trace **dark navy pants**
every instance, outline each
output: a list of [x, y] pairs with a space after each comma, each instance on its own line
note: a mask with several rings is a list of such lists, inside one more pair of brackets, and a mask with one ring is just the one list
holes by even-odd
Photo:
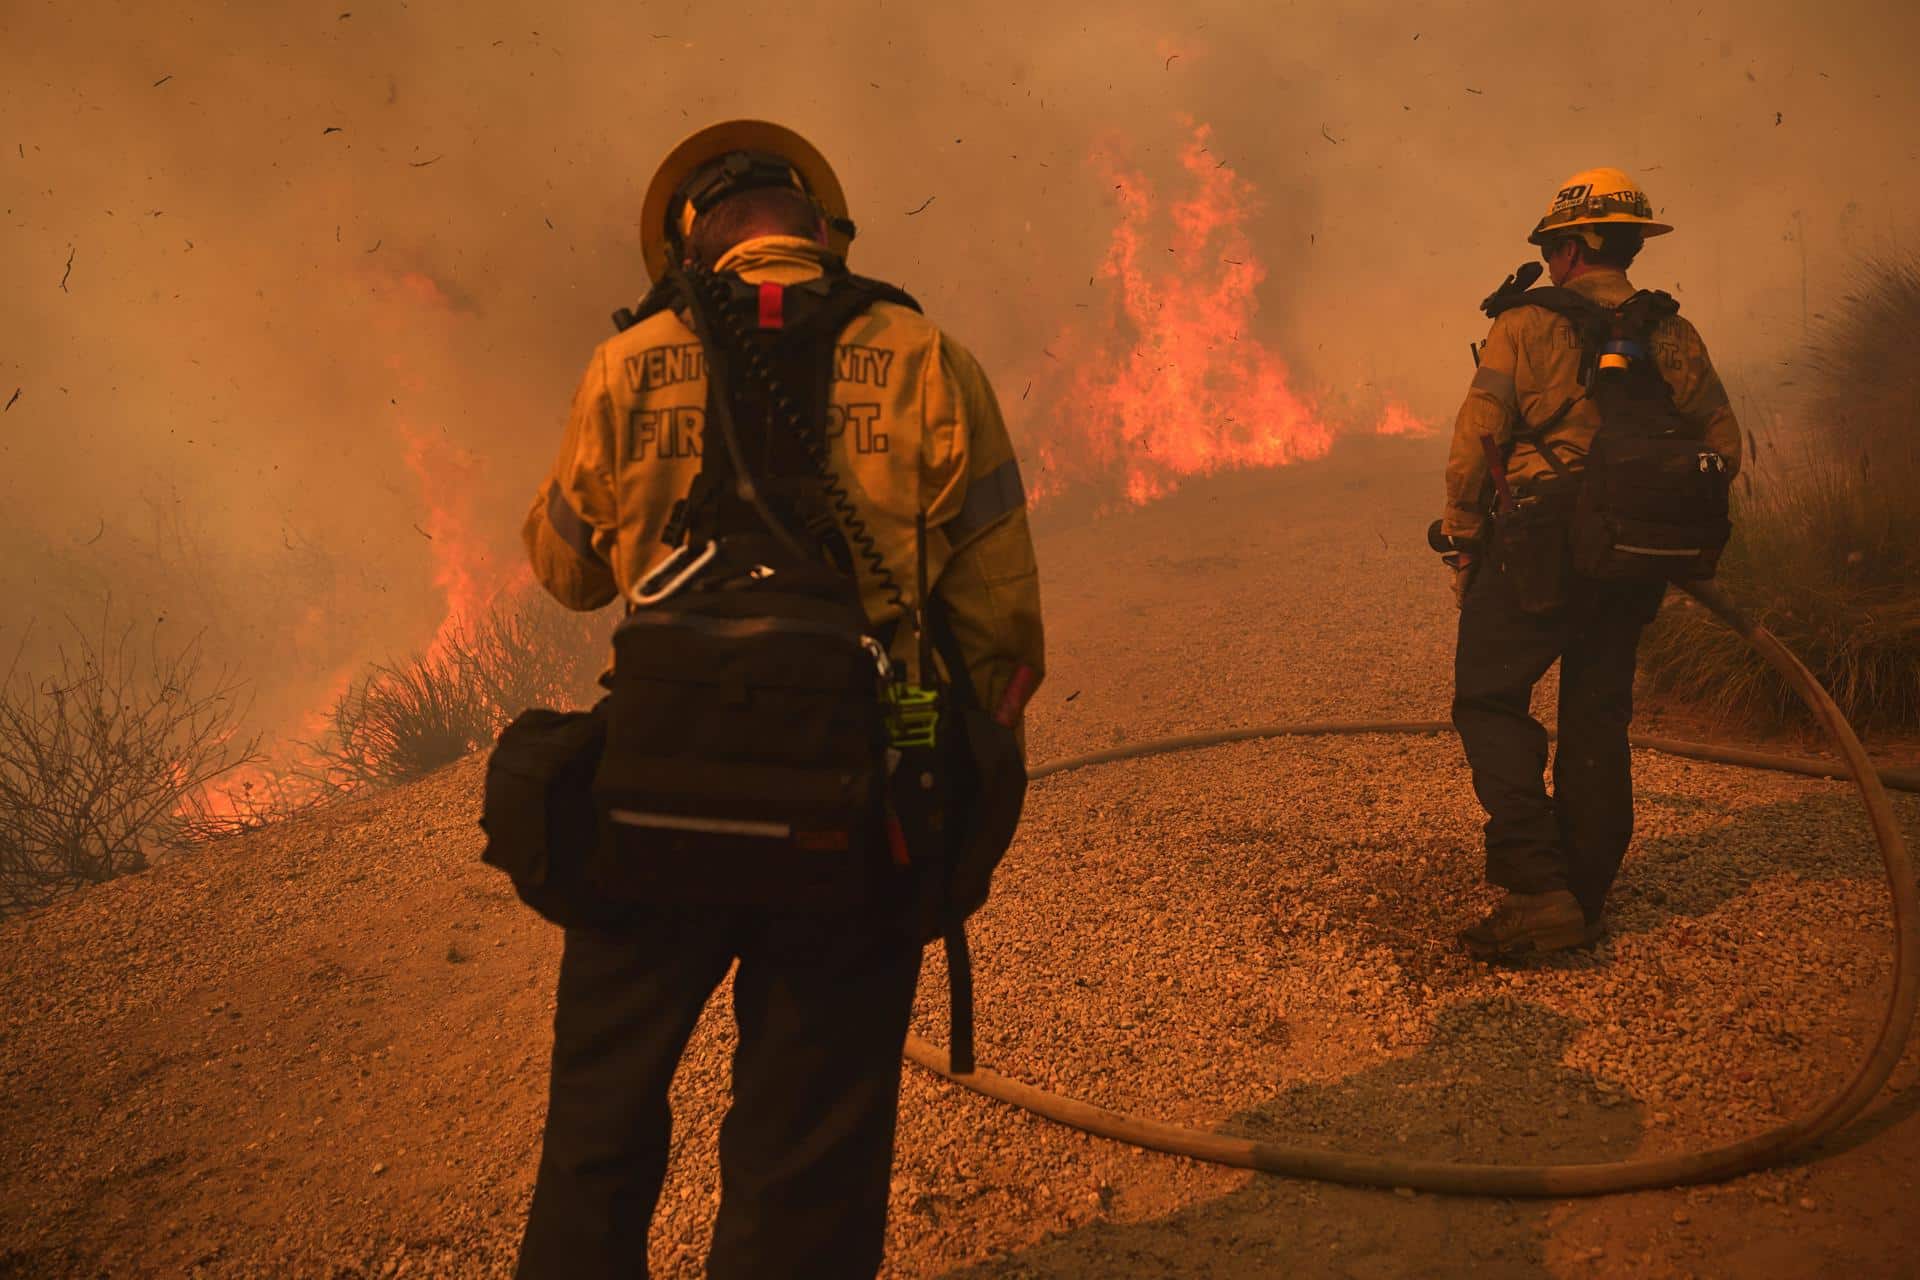
[[[1467, 755], [1477, 796], [1486, 813], [1486, 877], [1493, 885], [1521, 894], [1571, 889], [1590, 919], [1597, 919], [1632, 837], [1633, 804], [1629, 739], [1637, 647], [1642, 630], [1659, 610], [1664, 583], [1598, 581], [1568, 574], [1565, 604], [1547, 614], [1522, 611], [1512, 582], [1493, 556], [1484, 558], [1466, 594], [1460, 613], [1452, 717]], [[1557, 659], [1560, 663], [1558, 738], [1551, 797], [1544, 786], [1549, 734], [1529, 713], [1533, 687]]]
[[732, 1000], [740, 1038], [733, 1062], [732, 1102], [718, 1138], [723, 1191], [707, 1266], [713, 1277], [872, 1277], [881, 1261], [905, 1034], [922, 952], [904, 923], [876, 913], [786, 915], [738, 908], [654, 912], [621, 933], [569, 929], [559, 977], [549, 1108], [541, 1163], [517, 1274], [526, 1279], [646, 1276], [648, 1229], [667, 1169], [670, 1138], [669, 1084], [702, 1008], [737, 958]]

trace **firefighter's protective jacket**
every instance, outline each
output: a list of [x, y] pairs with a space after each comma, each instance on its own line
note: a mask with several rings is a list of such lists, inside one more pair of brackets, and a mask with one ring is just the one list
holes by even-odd
[[[916, 579], [916, 515], [927, 512], [930, 580], [944, 604], [982, 706], [997, 709], [1017, 669], [1043, 673], [1043, 636], [1036, 567], [1020, 474], [994, 392], [973, 356], [912, 309], [881, 301], [849, 324], [839, 341], [827, 423], [833, 463], [899, 585], [911, 599]], [[664, 310], [599, 345], [576, 391], [559, 458], [526, 517], [522, 534], [535, 573], [549, 591], [568, 608], [591, 611], [626, 595], [670, 552], [660, 539], [672, 510], [699, 470], [707, 396], [705, 365], [698, 340], [678, 315]], [[822, 248], [804, 239], [771, 235], [742, 242], [715, 264], [751, 282], [797, 283], [820, 276]], [[878, 627], [899, 614], [863, 564], [860, 582], [869, 619]], [[910, 628], [896, 632], [896, 658], [911, 658]]]
[[[1552, 470], [1537, 447], [1514, 433], [1548, 421], [1570, 400], [1573, 406], [1543, 437], [1577, 470], [1601, 422], [1594, 401], [1582, 397], [1578, 377], [1583, 352], [1573, 324], [1563, 316], [1539, 306], [1519, 306], [1500, 313], [1494, 321], [1468, 395], [1457, 416], [1446, 473], [1445, 533], [1458, 537], [1479, 537], [1490, 505], [1489, 465], [1482, 437], [1490, 435], [1507, 460], [1509, 481], [1518, 493]], [[1654, 328], [1651, 351], [1681, 413], [1698, 427], [1702, 441], [1724, 457], [1735, 472], [1741, 461], [1741, 436], [1726, 393], [1697, 331], [1683, 316], [1669, 316]], [[1624, 271], [1603, 267], [1577, 275], [1564, 286], [1606, 306], [1617, 306], [1635, 292]]]

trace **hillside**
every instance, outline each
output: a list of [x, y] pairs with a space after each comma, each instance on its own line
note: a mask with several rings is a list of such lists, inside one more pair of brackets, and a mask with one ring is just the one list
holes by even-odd
[[[1454, 954], [1450, 935], [1482, 908], [1476, 810], [1452, 739], [1361, 738], [1255, 743], [1071, 774], [1034, 785], [1025, 826], [976, 930], [983, 1063], [1111, 1107], [1293, 1141], [1486, 1159], [1599, 1160], [1753, 1133], [1832, 1087], [1874, 1027], [1888, 969], [1884, 894], [1863, 823], [1843, 786], [1638, 755], [1641, 827], [1619, 891], [1609, 943], [1535, 971], [1489, 971]], [[182, 857], [1, 926], [0, 1275], [486, 1276], [509, 1270], [537, 1156], [558, 939], [478, 860], [478, 757], [415, 784]], [[1137, 1152], [1058, 1129], [907, 1070], [886, 1274], [896, 1276], [1441, 1275], [1910, 1275], [1920, 1137], [1912, 1050], [1888, 1095], [1821, 1159], [1725, 1186], [1562, 1204], [1408, 1197], [1267, 1179]], [[1345, 446], [1327, 463], [1199, 483], [1148, 509], [1095, 521], [1041, 521], [1052, 674], [1032, 710], [1035, 761], [1163, 734], [1282, 719], [1445, 717], [1453, 610], [1421, 536], [1438, 488], [1430, 444]], [[693, 1276], [717, 1195], [711, 1143], [724, 1100], [730, 1033], [716, 999], [676, 1085], [677, 1153], [652, 1240], [656, 1275]], [[930, 952], [917, 1023], [942, 1036], [944, 975]], [[1909, 838], [1920, 838], [1920, 802], [1898, 799]]]

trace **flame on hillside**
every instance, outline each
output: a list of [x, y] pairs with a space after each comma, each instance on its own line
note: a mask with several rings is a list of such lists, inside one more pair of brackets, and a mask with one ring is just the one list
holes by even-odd
[[[493, 553], [500, 539], [485, 536], [476, 508], [483, 459], [451, 442], [446, 431], [421, 426], [409, 407], [400, 409], [394, 423], [400, 458], [415, 481], [421, 516], [404, 536], [420, 538], [425, 548], [431, 581], [441, 599], [440, 618], [422, 653], [428, 662], [444, 659], [453, 641], [489, 609], [531, 586], [531, 573], [523, 564], [506, 571]], [[187, 798], [177, 817], [208, 833], [245, 829], [265, 822], [331, 787], [354, 784], [320, 781], [329, 772], [311, 748], [332, 731], [334, 712], [378, 655], [369, 655], [326, 676], [322, 693], [295, 726], [281, 726], [259, 761], [236, 768]], [[432, 400], [430, 383], [402, 353], [427, 323], [445, 320], [468, 308], [424, 271], [372, 274], [366, 282], [377, 300], [372, 310], [375, 330], [386, 336], [391, 353], [386, 362], [407, 407]], [[298, 653], [303, 637], [319, 628], [318, 605], [293, 622], [289, 639]]]
[[1258, 308], [1257, 289], [1268, 274], [1245, 230], [1256, 203], [1252, 186], [1210, 151], [1210, 128], [1194, 124], [1180, 155], [1185, 193], [1165, 200], [1146, 176], [1105, 153], [1095, 158], [1119, 205], [1120, 219], [1095, 277], [1107, 285], [1108, 316], [1099, 329], [1073, 328], [1060, 334], [1044, 353], [1058, 363], [1042, 402], [1053, 406], [1036, 442], [1039, 466], [1031, 481], [1036, 498], [1087, 485], [1140, 505], [1171, 492], [1184, 479], [1228, 468], [1273, 467], [1325, 456], [1334, 436], [1309, 399], [1294, 388], [1285, 361], [1251, 332]]
[[[1253, 186], [1211, 152], [1209, 127], [1188, 122], [1177, 191], [1167, 192], [1108, 152], [1094, 160], [1117, 202], [1119, 218], [1094, 279], [1105, 286], [1103, 321], [1064, 329], [1047, 348], [1040, 403], [1053, 405], [1037, 435], [1038, 469], [1029, 479], [1033, 498], [1078, 489], [1139, 506], [1171, 493], [1186, 479], [1228, 469], [1276, 467], [1325, 457], [1335, 438], [1321, 405], [1297, 387], [1280, 353], [1255, 335], [1259, 288], [1269, 275], [1246, 229], [1257, 207]], [[475, 622], [534, 589], [530, 569], [506, 550], [479, 510], [484, 459], [461, 447], [442, 424], [421, 418], [419, 406], [434, 402], [433, 385], [409, 356], [421, 336], [471, 308], [427, 272], [405, 271], [370, 276], [373, 326], [385, 339], [399, 396], [394, 426], [400, 457], [413, 479], [421, 513], [408, 534], [420, 537], [439, 605], [436, 628], [419, 650], [427, 663], [447, 660]], [[301, 771], [296, 746], [279, 744], [263, 764], [233, 772], [202, 798], [205, 815], [241, 820]], [[305, 743], [326, 737], [333, 710], [364, 670], [364, 663], [334, 674], [326, 697], [304, 720]], [[1425, 436], [1432, 428], [1398, 400], [1380, 405], [1376, 435]], [[1333, 410], [1343, 418], [1359, 418], [1352, 405]]]
[[[475, 509], [483, 458], [450, 442], [447, 431], [423, 426], [404, 409], [395, 423], [404, 462], [415, 481], [424, 515], [413, 530], [428, 543], [432, 580], [443, 601], [442, 618], [425, 652], [430, 659], [445, 653], [449, 638], [507, 595], [531, 585], [531, 574], [523, 564], [507, 571], [493, 555], [499, 539], [486, 536]], [[418, 325], [423, 311], [428, 318], [442, 321], [467, 309], [468, 304], [449, 294], [437, 279], [421, 271], [405, 271], [387, 281], [385, 295], [392, 305], [382, 309], [381, 320], [402, 332]], [[387, 362], [411, 405], [431, 398], [429, 385], [399, 353], [405, 346], [397, 340]]]
[[433, 582], [444, 600], [444, 615], [426, 652], [429, 659], [443, 654], [451, 637], [504, 597], [531, 585], [531, 571], [523, 565], [504, 574], [492, 558], [488, 540], [481, 536], [474, 509], [475, 480], [480, 464], [478, 458], [402, 421], [399, 430], [405, 443], [403, 459], [416, 481], [426, 515], [415, 529], [430, 542]]
[[1434, 424], [1415, 415], [1409, 407], [1397, 400], [1388, 400], [1374, 433], [1383, 436], [1426, 437], [1434, 434]]

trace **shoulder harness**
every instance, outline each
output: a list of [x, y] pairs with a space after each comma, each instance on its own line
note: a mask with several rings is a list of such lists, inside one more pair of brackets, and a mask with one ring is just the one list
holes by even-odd
[[[1482, 309], [1491, 319], [1521, 306], [1537, 306], [1565, 317], [1572, 325], [1583, 349], [1578, 379], [1581, 390], [1539, 425], [1515, 432], [1517, 438], [1536, 441], [1561, 422], [1574, 405], [1587, 394], [1603, 355], [1623, 354], [1644, 369], [1653, 330], [1666, 318], [1679, 314], [1679, 303], [1664, 291], [1639, 290], [1615, 306], [1607, 306], [1566, 287], [1543, 286], [1514, 291], [1497, 291], [1482, 302]], [[1560, 468], [1549, 450], [1548, 461]]]

